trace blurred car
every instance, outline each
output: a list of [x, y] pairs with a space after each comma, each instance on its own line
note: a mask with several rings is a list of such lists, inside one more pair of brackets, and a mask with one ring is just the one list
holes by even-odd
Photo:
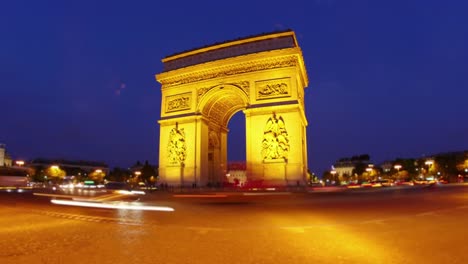
[[357, 183], [349, 183], [347, 186], [347, 188], [352, 189], [357, 188], [361, 188], [361, 185]]
[[308, 184], [310, 185], [308, 186], [313, 187], [324, 187], [325, 184], [322, 182], [313, 182]]
[[361, 187], [372, 187], [372, 183], [370, 182], [362, 182], [361, 185]]
[[413, 182], [409, 181], [399, 181], [395, 182], [395, 185], [402, 186], [413, 186], [414, 184]]

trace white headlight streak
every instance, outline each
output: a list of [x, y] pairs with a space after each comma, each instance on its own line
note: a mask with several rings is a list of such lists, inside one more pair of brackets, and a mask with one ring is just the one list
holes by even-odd
[[157, 206], [150, 206], [133, 204], [125, 203], [106, 203], [86, 202], [80, 201], [60, 200], [53, 199], [50, 201], [54, 204], [65, 205], [75, 206], [88, 207], [98, 208], [111, 209], [134, 210], [158, 211], [162, 211], [171, 212], [175, 210], [171, 207]]

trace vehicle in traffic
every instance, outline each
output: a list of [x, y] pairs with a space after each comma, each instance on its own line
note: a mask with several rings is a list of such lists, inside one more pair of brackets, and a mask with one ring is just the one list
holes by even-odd
[[2, 189], [13, 190], [21, 190], [29, 187], [29, 185], [30, 179], [28, 170], [26, 168], [18, 167], [0, 167], [0, 188]]
[[382, 180], [377, 180], [370, 182], [372, 183], [372, 187], [387, 187], [394, 186], [394, 182], [392, 180], [386, 179], [380, 179]]

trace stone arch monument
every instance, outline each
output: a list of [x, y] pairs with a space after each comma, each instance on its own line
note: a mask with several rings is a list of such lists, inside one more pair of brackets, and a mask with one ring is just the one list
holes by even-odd
[[246, 119], [246, 157], [247, 179], [270, 185], [295, 185], [304, 183], [307, 173], [307, 151], [306, 132], [307, 120], [305, 114], [304, 90], [308, 85], [308, 78], [301, 50], [293, 30], [266, 34], [230, 41], [172, 55], [163, 59], [163, 72], [156, 75], [156, 80], [161, 83], [162, 98], [160, 128], [159, 173], [161, 181], [172, 185], [193, 186], [204, 186], [209, 183], [221, 183], [226, 175], [227, 165], [227, 139], [229, 131], [227, 126], [230, 119], [237, 111], [243, 111]]

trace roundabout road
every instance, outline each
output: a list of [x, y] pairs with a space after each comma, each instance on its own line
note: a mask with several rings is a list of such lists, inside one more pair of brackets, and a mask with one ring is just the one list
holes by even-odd
[[[103, 193], [88, 197], [94, 203], [124, 204], [172, 207], [173, 212], [92, 208], [51, 204], [50, 196], [40, 196], [29, 193], [0, 193], [0, 263], [249, 263], [466, 263], [468, 259], [465, 255], [467, 249], [468, 191], [466, 186], [441, 187], [428, 188], [334, 193], [278, 193], [274, 195], [233, 193], [212, 193], [202, 196], [185, 195], [157, 192], [139, 197], [138, 201], [131, 202], [136, 196], [111, 197]], [[72, 200], [66, 197], [56, 197], [62, 200]]]

